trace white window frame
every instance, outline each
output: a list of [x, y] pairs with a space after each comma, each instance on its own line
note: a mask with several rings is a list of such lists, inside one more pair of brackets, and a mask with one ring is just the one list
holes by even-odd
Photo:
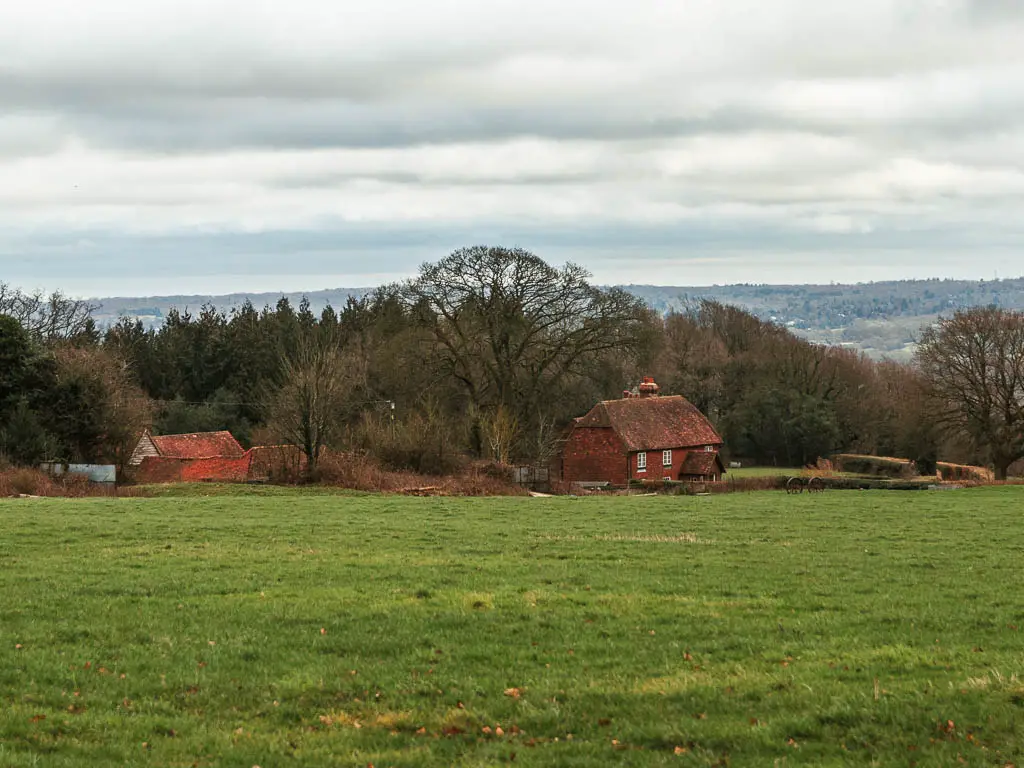
[[707, 452], [714, 452], [715, 450], [715, 446], [711, 445], [706, 445], [704, 449], [706, 453]]
[[637, 452], [637, 473], [646, 472], [647, 464], [647, 456], [646, 452]]
[[671, 467], [673, 462], [672, 451], [671, 449], [667, 449], [662, 452], [663, 467]]

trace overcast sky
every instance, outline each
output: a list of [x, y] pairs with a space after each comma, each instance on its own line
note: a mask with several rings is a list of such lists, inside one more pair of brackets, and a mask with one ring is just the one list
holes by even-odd
[[589, 267], [598, 281], [693, 285], [734, 282], [821, 282], [939, 276], [989, 278], [1024, 275], [1024, 3], [1017, 0], [406, 0], [88, 0], [36, 0], [0, 4], [0, 281], [90, 295], [292, 290], [368, 285], [401, 276], [463, 244], [521, 245], [554, 262], [570, 259]]

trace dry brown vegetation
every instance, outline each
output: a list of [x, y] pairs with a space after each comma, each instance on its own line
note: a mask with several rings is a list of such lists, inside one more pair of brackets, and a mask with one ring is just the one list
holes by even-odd
[[468, 464], [457, 474], [443, 476], [418, 473], [406, 470], [393, 470], [385, 468], [371, 457], [356, 453], [330, 452], [321, 459], [319, 467], [320, 480], [323, 484], [364, 491], [400, 493], [418, 493], [424, 495], [467, 496], [501, 496], [526, 495], [527, 491], [512, 482], [511, 469], [507, 466], [485, 461]]
[[27, 468], [13, 468], [0, 471], [0, 498], [28, 496], [45, 497], [62, 497], [73, 498], [119, 496], [145, 496], [144, 490], [131, 487], [116, 487], [93, 484], [84, 476], [71, 474], [60, 478], [53, 478], [38, 470]]
[[937, 462], [937, 470], [943, 481], [969, 481], [977, 483], [989, 483], [994, 481], [995, 476], [992, 470], [984, 467], [943, 462]]

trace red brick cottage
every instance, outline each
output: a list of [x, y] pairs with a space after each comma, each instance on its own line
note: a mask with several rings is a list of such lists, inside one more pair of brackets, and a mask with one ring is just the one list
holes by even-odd
[[720, 454], [723, 442], [707, 418], [683, 396], [659, 396], [657, 383], [646, 377], [637, 389], [623, 393], [623, 399], [599, 402], [584, 416], [577, 419], [566, 441], [562, 455], [562, 479], [568, 482], [590, 482], [624, 486], [631, 480], [719, 481], [725, 471]]

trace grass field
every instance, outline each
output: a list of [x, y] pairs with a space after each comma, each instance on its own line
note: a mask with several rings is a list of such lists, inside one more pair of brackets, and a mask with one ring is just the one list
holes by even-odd
[[783, 476], [788, 477], [801, 475], [804, 471], [800, 468], [768, 467], [743, 467], [727, 469], [725, 479], [760, 477], [770, 477]]
[[437, 766], [750, 765], [1020, 765], [1024, 744], [1024, 489], [1007, 487], [943, 492], [833, 492], [795, 497], [776, 492], [705, 497], [441, 499], [295, 494], [129, 499], [0, 501], [0, 766]]

